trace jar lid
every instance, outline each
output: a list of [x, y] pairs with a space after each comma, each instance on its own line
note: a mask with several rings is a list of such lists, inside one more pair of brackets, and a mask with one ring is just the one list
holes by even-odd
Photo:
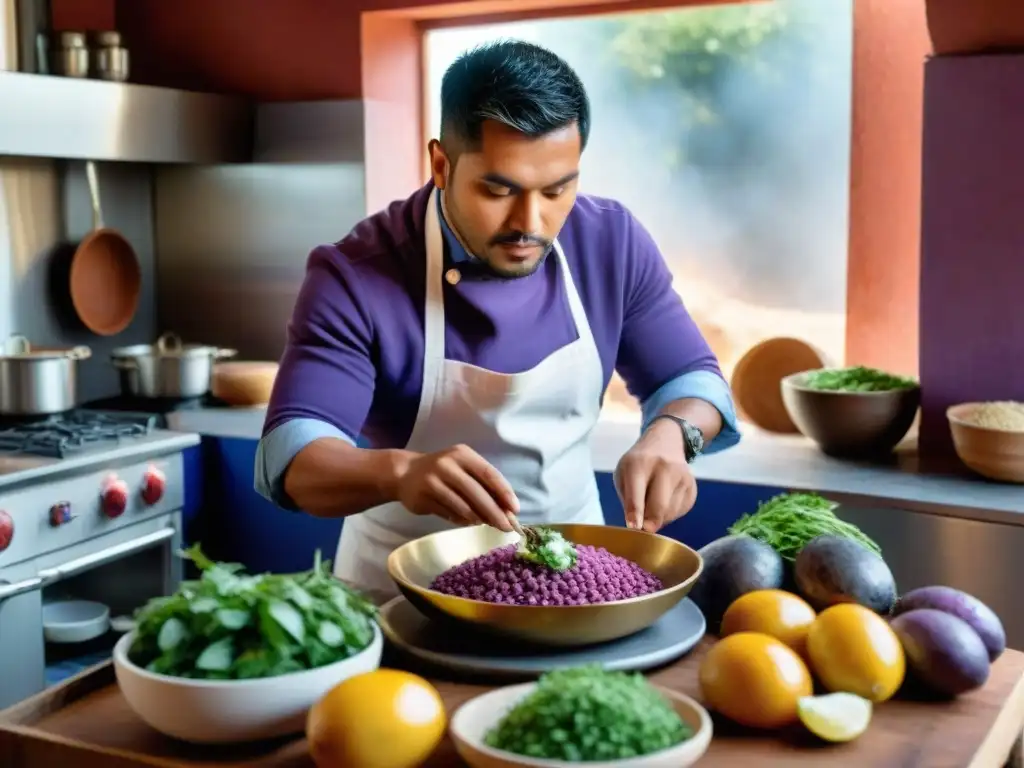
[[59, 39], [60, 45], [64, 48], [77, 48], [86, 46], [86, 36], [83, 32], [69, 31], [59, 33]]
[[116, 31], [102, 31], [94, 34], [94, 42], [98, 45], [104, 47], [120, 47], [121, 43], [121, 34]]

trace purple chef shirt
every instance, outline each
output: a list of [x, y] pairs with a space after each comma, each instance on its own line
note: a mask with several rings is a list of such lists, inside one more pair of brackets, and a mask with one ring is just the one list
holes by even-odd
[[[282, 506], [293, 507], [281, 488], [284, 471], [297, 451], [316, 438], [330, 436], [362, 441], [375, 448], [403, 447], [409, 438], [418, 408], [423, 372], [425, 277], [424, 224], [431, 183], [409, 197], [360, 222], [343, 241], [314, 248], [288, 330], [288, 340], [267, 413], [256, 469], [256, 489]], [[734, 408], [716, 359], [672, 286], [672, 276], [650, 235], [623, 205], [607, 199], [580, 194], [558, 237], [585, 309], [602, 363], [605, 387], [616, 369], [643, 406], [645, 424], [670, 400], [695, 396], [713, 403], [723, 415], [724, 430], [707, 450], [719, 450], [739, 441]], [[457, 266], [463, 278], [454, 286], [444, 281], [446, 357], [505, 374], [527, 370], [578, 337], [556, 256], [550, 255], [532, 276], [506, 280], [491, 276], [460, 245], [438, 210], [445, 239], [445, 267]]]

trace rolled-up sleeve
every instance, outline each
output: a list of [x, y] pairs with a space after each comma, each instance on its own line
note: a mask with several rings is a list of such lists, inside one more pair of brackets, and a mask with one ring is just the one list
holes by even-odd
[[669, 403], [677, 399], [692, 398], [707, 401], [720, 412], [723, 422], [722, 432], [706, 447], [706, 452], [718, 451], [736, 444], [740, 440], [735, 409], [730, 389], [722, 374], [716, 357], [672, 285], [673, 277], [653, 239], [643, 226], [628, 214], [626, 245], [629, 255], [626, 276], [623, 328], [617, 355], [616, 367], [631, 393], [642, 403], [644, 426]]
[[256, 491], [283, 508], [296, 509], [283, 490], [284, 475], [295, 456], [310, 443], [321, 438], [338, 438], [354, 444], [368, 413], [374, 394], [375, 368], [372, 361], [373, 326], [369, 315], [353, 288], [357, 280], [348, 261], [334, 246], [323, 246], [314, 250], [309, 257], [306, 274], [288, 329], [288, 340], [275, 383], [255, 461], [254, 474]]

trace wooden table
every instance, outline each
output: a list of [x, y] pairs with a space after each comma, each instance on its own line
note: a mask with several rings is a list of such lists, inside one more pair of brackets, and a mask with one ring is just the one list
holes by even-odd
[[[995, 664], [986, 687], [949, 703], [898, 699], [877, 707], [869, 732], [855, 742], [837, 746], [821, 745], [797, 728], [782, 734], [756, 734], [716, 720], [713, 744], [700, 764], [701, 768], [733, 768], [744, 765], [791, 767], [827, 765], [831, 768], [1002, 768], [1024, 729], [1024, 654], [1008, 650]], [[142, 765], [166, 768], [222, 768], [227, 765], [254, 768], [312, 768], [303, 739], [254, 746], [210, 749], [185, 746], [159, 735], [140, 722], [129, 709], [114, 684], [111, 666], [106, 665], [4, 712], [0, 718], [0, 766], [7, 768], [135, 768]], [[712, 641], [707, 640], [682, 660], [651, 675], [652, 681], [699, 698], [696, 669]], [[449, 710], [487, 688], [434, 680]], [[424, 768], [454, 768], [462, 764], [447, 738]]]

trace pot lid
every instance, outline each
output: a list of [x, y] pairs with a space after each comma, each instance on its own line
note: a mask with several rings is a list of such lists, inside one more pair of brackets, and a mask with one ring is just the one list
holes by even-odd
[[197, 357], [211, 357], [222, 358], [231, 357], [236, 354], [236, 350], [224, 349], [209, 345], [183, 343], [179, 336], [173, 333], [165, 333], [153, 344], [139, 344], [116, 348], [110, 354], [115, 358], [141, 357], [145, 356], [186, 358]]
[[47, 348], [43, 347], [33, 348], [29, 341], [22, 335], [11, 335], [4, 344], [0, 359], [19, 360], [67, 359], [82, 360], [89, 358], [91, 354], [90, 348], [86, 346], [81, 346], [61, 348]]

